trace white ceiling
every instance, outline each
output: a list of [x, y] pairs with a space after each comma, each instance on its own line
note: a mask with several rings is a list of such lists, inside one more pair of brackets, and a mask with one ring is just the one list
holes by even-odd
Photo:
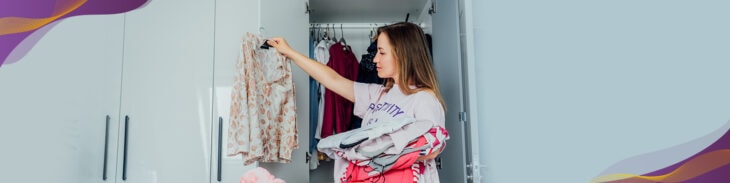
[[410, 13], [409, 20], [411, 22], [416, 21], [419, 17], [428, 0], [309, 0], [310, 10], [310, 22], [315, 23], [388, 23], [405, 21], [407, 13]]

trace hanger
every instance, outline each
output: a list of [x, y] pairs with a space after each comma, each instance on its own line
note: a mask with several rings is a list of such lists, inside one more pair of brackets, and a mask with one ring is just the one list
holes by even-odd
[[341, 37], [339, 41], [343, 46], [343, 51], [347, 51], [348, 50], [345, 38], [344, 39], [344, 35], [343, 24], [341, 24]]
[[343, 44], [347, 44], [346, 43], [344, 36], [343, 26], [342, 23], [340, 27], [341, 29], [341, 37], [339, 41], [343, 43]]
[[373, 28], [373, 24], [369, 24], [370, 28], [369, 38], [370, 42], [373, 42], [374, 33]]
[[314, 36], [313, 34], [314, 40], [319, 40], [319, 30], [317, 26], [317, 24], [314, 24], [312, 29], [314, 30]]
[[329, 40], [328, 30], [329, 24], [327, 24], [326, 29], [322, 30], [325, 32], [323, 32], [324, 34], [322, 38], [322, 40]]
[[270, 49], [268, 48], [273, 47], [266, 42], [269, 40], [264, 40], [264, 42], [262, 46], [260, 46], [260, 48], [265, 49]]
[[372, 33], [370, 38], [372, 43], [373, 42], [376, 40], [377, 40], [377, 29], [379, 28], [377, 23], [376, 22], [372, 28], [371, 26], [371, 33]]
[[335, 28], [335, 24], [332, 24], [332, 41], [335, 41], [336, 43], [337, 39], [337, 30]]
[[[262, 49], [270, 49], [268, 48], [273, 47], [266, 42], [269, 40], [265, 39], [263, 44], [259, 47]], [[259, 34], [263, 36], [264, 34], [264, 29], [263, 27], [259, 27]]]
[[317, 24], [316, 27], [318, 33], [317, 34], [317, 40], [321, 40], [323, 38], [322, 34], [323, 34], [321, 27], [321, 25], [319, 24]]

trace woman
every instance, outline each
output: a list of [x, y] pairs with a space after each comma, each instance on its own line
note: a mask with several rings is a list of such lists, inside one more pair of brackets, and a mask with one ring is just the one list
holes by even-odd
[[[402, 22], [378, 28], [377, 41], [377, 54], [373, 61], [376, 65], [378, 76], [385, 79], [384, 85], [358, 83], [343, 77], [327, 66], [311, 59], [292, 49], [283, 38], [272, 38], [267, 42], [291, 60], [313, 78], [321, 83], [328, 89], [353, 102], [354, 102], [354, 114], [362, 118], [363, 127], [380, 122], [385, 122], [404, 117], [416, 118], [414, 123], [443, 129], [445, 108], [443, 100], [440, 94], [437, 79], [429, 55], [424, 34], [420, 27], [412, 23]], [[439, 148], [422, 154], [409, 163], [407, 170], [411, 172], [414, 182], [439, 182], [434, 159], [443, 148]], [[348, 175], [354, 165], [347, 160], [335, 158], [335, 181], [348, 182], [353, 175]], [[379, 182], [402, 182], [403, 179], [388, 176], [388, 171], [377, 178]], [[399, 139], [397, 134], [391, 134], [392, 141], [399, 143], [407, 143], [414, 139]], [[428, 144], [432, 147], [444, 147], [433, 144]], [[442, 137], [448, 138], [444, 129]], [[442, 144], [443, 138], [437, 141]], [[401, 131], [409, 131], [408, 127]]]

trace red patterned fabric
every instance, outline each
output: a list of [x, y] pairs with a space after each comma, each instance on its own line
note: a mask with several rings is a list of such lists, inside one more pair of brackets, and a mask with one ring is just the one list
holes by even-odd
[[[417, 182], [417, 175], [420, 168], [415, 168], [412, 166], [419, 166], [416, 162], [417, 158], [421, 155], [419, 151], [415, 151], [407, 154], [402, 155], [388, 171], [380, 173], [374, 171], [371, 167], [366, 165], [360, 166], [355, 162], [350, 162], [345, 173], [346, 177], [341, 177], [341, 182], [396, 182], [400, 183], [413, 182]], [[420, 137], [419, 139], [409, 144], [408, 147], [417, 148], [427, 145], [428, 143], [425, 137]]]

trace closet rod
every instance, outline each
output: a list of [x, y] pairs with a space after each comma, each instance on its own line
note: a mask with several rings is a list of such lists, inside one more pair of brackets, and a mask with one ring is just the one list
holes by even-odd
[[377, 28], [381, 26], [387, 25], [393, 23], [310, 23], [310, 28], [315, 28], [317, 27], [326, 28], [328, 24], [330, 28], [332, 28], [333, 24], [336, 29], [344, 28], [342, 29], [364, 29]]

